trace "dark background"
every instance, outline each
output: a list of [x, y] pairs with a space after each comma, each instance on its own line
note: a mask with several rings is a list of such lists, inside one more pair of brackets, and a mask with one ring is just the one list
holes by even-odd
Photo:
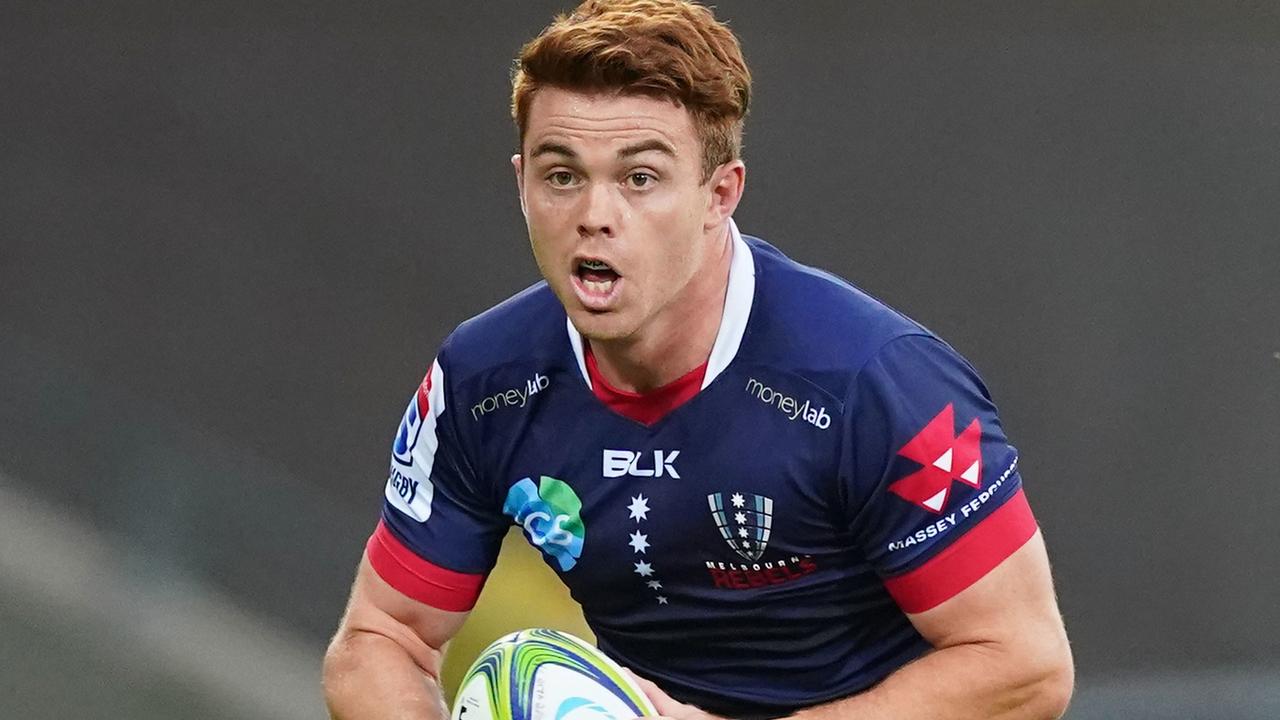
[[[334, 629], [361, 546], [376, 519], [388, 446], [404, 405], [443, 337], [454, 325], [536, 280], [508, 161], [517, 141], [507, 112], [510, 58], [564, 3], [340, 3], [6, 3], [0, 10], [0, 464], [23, 488], [145, 549], [147, 566], [190, 573], [319, 643]], [[1118, 673], [1280, 663], [1280, 95], [1280, 6], [1269, 2], [924, 3], [723, 2], [717, 10], [740, 36], [756, 83], [745, 148], [749, 187], [737, 223], [799, 259], [841, 274], [932, 328], [969, 357], [988, 381], [1020, 453], [1029, 495], [1046, 534], [1082, 684]]]

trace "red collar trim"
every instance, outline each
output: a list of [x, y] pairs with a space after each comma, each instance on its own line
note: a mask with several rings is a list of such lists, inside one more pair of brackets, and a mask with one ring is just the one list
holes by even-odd
[[661, 387], [646, 393], [638, 393], [616, 389], [608, 384], [599, 371], [598, 366], [590, 347], [584, 343], [584, 357], [593, 392], [598, 399], [615, 412], [646, 425], [652, 425], [696, 395], [701, 388], [708, 364], [704, 363], [683, 376]]

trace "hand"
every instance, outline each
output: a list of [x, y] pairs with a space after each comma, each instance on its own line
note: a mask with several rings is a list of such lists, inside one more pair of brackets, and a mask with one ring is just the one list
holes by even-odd
[[693, 705], [682, 703], [672, 698], [654, 683], [639, 677], [627, 669], [626, 671], [636, 684], [641, 688], [657, 710], [661, 720], [727, 720], [709, 713]]

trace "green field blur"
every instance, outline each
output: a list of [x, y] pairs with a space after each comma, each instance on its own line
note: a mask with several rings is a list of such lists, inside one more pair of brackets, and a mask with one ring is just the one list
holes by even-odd
[[446, 655], [443, 676], [446, 698], [452, 701], [463, 675], [477, 656], [490, 642], [507, 633], [531, 627], [546, 627], [568, 632], [593, 642], [594, 638], [584, 621], [579, 607], [551, 569], [543, 562], [541, 554], [527, 543], [519, 529], [513, 528], [505, 538], [499, 559], [476, 606], [461, 632], [451, 642]]

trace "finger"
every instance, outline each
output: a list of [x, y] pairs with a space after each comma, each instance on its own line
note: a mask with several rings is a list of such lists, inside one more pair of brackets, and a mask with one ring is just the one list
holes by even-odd
[[688, 707], [670, 697], [658, 686], [652, 682], [637, 676], [636, 680], [640, 687], [650, 699], [660, 716], [667, 717], [679, 717], [687, 715]]

